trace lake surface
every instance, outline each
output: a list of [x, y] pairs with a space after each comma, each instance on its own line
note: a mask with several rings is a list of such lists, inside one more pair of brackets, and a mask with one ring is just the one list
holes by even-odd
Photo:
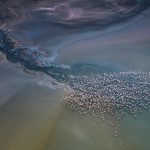
[[[16, 63], [12, 63], [10, 58], [5, 59], [5, 55], [0, 54], [0, 131], [0, 149], [5, 150], [94, 150], [150, 150], [150, 106], [145, 110], [141, 109], [142, 113], [138, 113], [133, 116], [128, 114], [118, 119], [113, 115], [107, 121], [101, 117], [94, 117], [88, 113], [84, 115], [79, 112], [71, 109], [67, 109], [64, 103], [64, 96], [66, 93], [65, 89], [71, 86], [70, 81], [72, 77], [90, 74], [106, 74], [106, 76], [112, 73], [129, 72], [133, 72], [150, 73], [150, 67], [150, 10], [148, 9], [140, 14], [128, 20], [110, 25], [106, 27], [98, 28], [97, 26], [89, 27], [82, 27], [73, 28], [65, 25], [71, 23], [66, 21], [63, 17], [59, 20], [63, 25], [54, 24], [53, 18], [50, 14], [50, 18], [46, 16], [42, 18], [39, 14], [46, 13], [40, 10], [44, 7], [47, 8], [44, 4], [39, 4], [38, 11], [32, 8], [30, 16], [19, 23], [15, 23], [11, 26], [11, 22], [4, 28], [8, 28], [7, 34], [15, 39], [22, 47], [37, 48], [41, 50], [48, 59], [48, 62], [54, 66], [43, 67], [34, 69], [29, 68], [18, 59]], [[144, 83], [149, 90], [149, 78]], [[82, 16], [79, 21], [82, 25], [82, 17], [84, 18], [83, 21], [86, 21], [86, 16]], [[67, 4], [62, 4], [65, 8], [70, 10]], [[49, 10], [50, 12], [56, 7], [50, 7]], [[143, 101], [150, 101], [144, 97]], [[70, 22], [74, 24], [74, 19]], [[87, 21], [84, 25], [88, 25]], [[91, 9], [89, 13], [91, 16]], [[73, 86], [71, 88], [76, 90]]]

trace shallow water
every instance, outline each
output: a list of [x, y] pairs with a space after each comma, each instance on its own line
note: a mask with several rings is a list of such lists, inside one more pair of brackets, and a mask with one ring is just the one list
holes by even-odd
[[[148, 110], [138, 115], [134, 118], [130, 116], [126, 116], [118, 120], [112, 117], [114, 125], [111, 125], [110, 123], [99, 118], [95, 118], [89, 115], [81, 115], [77, 112], [68, 111], [63, 104], [63, 96], [65, 92], [58, 82], [43, 73], [35, 72], [30, 71], [20, 65], [14, 64], [8, 62], [5, 64], [0, 64], [0, 149], [5, 150], [89, 150], [150, 150], [150, 111]], [[35, 16], [33, 20], [30, 18], [14, 26], [8, 33], [28, 47], [37, 47], [47, 52], [49, 57], [54, 56], [53, 63], [59, 65], [66, 65], [72, 68], [73, 73], [79, 74], [80, 70], [83, 73], [93, 70], [101, 72], [128, 71], [135, 71], [150, 72], [150, 54], [149, 50], [150, 32], [150, 9], [140, 15], [126, 22], [115, 25], [103, 30], [83, 31], [80, 29], [74, 30], [53, 25], [53, 23], [45, 18], [41, 18], [41, 16]], [[117, 130], [115, 123], [120, 126]], [[60, 70], [57, 67], [53, 69]]]
[[[6, 89], [10, 88], [11, 92], [7, 91], [7, 97], [5, 97], [5, 103], [1, 97], [1, 101], [4, 103], [0, 107], [0, 130], [1, 128], [0, 137], [0, 143], [1, 149], [12, 150], [27, 150], [67, 150], [71, 149], [76, 150], [84, 150], [82, 149], [93, 150], [103, 149], [110, 150], [142, 150], [140, 149], [149, 150], [150, 145], [149, 142], [150, 136], [149, 131], [150, 133], [150, 112], [148, 111], [140, 115], [136, 118], [127, 117], [119, 121], [120, 128], [115, 134], [115, 127], [104, 121], [100, 119], [95, 118], [88, 116], [82, 116], [77, 113], [74, 113], [66, 110], [62, 103], [62, 95], [63, 91], [60, 89], [53, 89], [49, 87], [37, 84], [32, 78], [36, 76], [31, 75], [27, 75], [22, 72], [16, 70], [11, 69], [11, 74], [7, 74], [12, 66], [1, 66], [1, 74], [5, 75], [5, 87], [2, 83], [1, 87]], [[16, 82], [16, 72], [18, 72], [19, 78]], [[3, 95], [2, 90], [0, 90], [0, 94]], [[10, 80], [15, 81], [15, 82], [10, 82]]]
[[112, 27], [106, 30], [105, 29], [103, 33], [99, 33], [99, 35], [72, 43], [65, 46], [61, 49], [59, 51], [57, 59], [56, 57], [56, 62], [59, 63], [70, 64], [81, 63], [98, 64], [101, 66], [112, 66], [117, 67], [121, 70], [123, 71], [132, 70], [138, 70], [149, 71], [149, 65], [150, 61], [149, 58], [150, 54], [149, 50], [150, 46], [149, 42], [150, 40], [149, 34], [150, 30], [149, 23], [150, 25], [150, 10], [147, 11], [147, 12], [129, 22], [125, 25], [121, 25], [116, 27]]

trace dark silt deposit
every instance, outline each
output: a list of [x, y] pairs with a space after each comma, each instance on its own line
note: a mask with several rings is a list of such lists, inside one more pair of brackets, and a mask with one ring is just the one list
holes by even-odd
[[[51, 61], [49, 61], [48, 57], [45, 56], [44, 51], [43, 52], [37, 49], [27, 48], [29, 47], [17, 47], [15, 43], [13, 42], [11, 38], [6, 35], [1, 29], [0, 32], [0, 51], [1, 51], [5, 54], [6, 54], [7, 59], [14, 63], [18, 63], [27, 68], [32, 70], [45, 72], [45, 73], [50, 75], [55, 78], [58, 79], [57, 74], [62, 74], [60, 73], [66, 69], [64, 69], [62, 68], [58, 66], [58, 67], [51, 64]], [[55, 75], [53, 75], [56, 71], [57, 69], [58, 71], [58, 72], [55, 77]], [[65, 75], [65, 72], [64, 73]], [[59, 76], [60, 78], [60, 75]]]
[[[43, 53], [36, 49], [21, 47], [16, 47], [15, 43], [13, 42], [11, 38], [6, 35], [1, 29], [0, 31], [0, 50], [4, 53], [6, 54], [7, 58], [11, 61], [15, 63], [19, 63], [26, 67], [30, 69], [36, 69], [44, 67], [50, 66], [49, 62], [48, 62], [44, 59], [46, 58]], [[40, 61], [41, 59], [41, 63]], [[43, 60], [43, 64], [42, 62]]]

